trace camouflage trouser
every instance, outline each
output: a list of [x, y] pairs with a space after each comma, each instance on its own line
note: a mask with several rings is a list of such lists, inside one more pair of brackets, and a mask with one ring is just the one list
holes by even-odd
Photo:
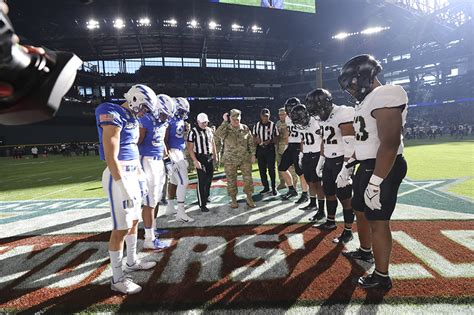
[[185, 150], [185, 155], [186, 159], [188, 162], [188, 174], [193, 172], [194, 170], [195, 172], [195, 167], [192, 159], [191, 158], [189, 153], [188, 150]]
[[253, 186], [252, 171], [252, 164], [248, 162], [241, 162], [240, 164], [232, 163], [224, 163], [224, 170], [226, 175], [227, 181], [227, 189], [229, 196], [236, 196], [238, 191], [237, 184], [237, 172], [240, 168], [242, 174], [244, 185], [244, 189], [243, 189], [246, 194], [252, 194], [254, 190]]
[[[296, 187], [298, 182], [298, 177], [295, 171], [295, 169], [293, 165], [288, 169], [292, 177], [294, 187]], [[277, 167], [279, 166], [283, 152], [284, 152], [284, 146], [282, 147], [278, 147], [278, 149], [276, 153], [276, 157]], [[278, 172], [279, 176], [280, 184], [285, 184], [285, 181], [282, 175], [281, 176], [281, 172]]]

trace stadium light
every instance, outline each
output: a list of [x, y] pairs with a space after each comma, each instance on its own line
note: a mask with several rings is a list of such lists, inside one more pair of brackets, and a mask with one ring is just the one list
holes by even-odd
[[257, 25], [253, 25], [251, 28], [251, 29], [253, 33], [262, 33], [262, 28]]
[[232, 23], [231, 29], [232, 27], [232, 31], [239, 32], [243, 32], [244, 30], [243, 26], [242, 26], [238, 24], [234, 23], [233, 25]]
[[219, 30], [221, 29], [221, 25], [217, 23], [214, 21], [210, 21], [208, 25], [209, 27], [209, 29], [214, 30]]
[[187, 22], [188, 29], [189, 28], [198, 28], [199, 26], [199, 24], [197, 20], [193, 19], [192, 20]]
[[177, 20], [173, 18], [166, 20], [163, 21], [163, 25], [166, 27], [177, 27]]
[[119, 29], [121, 29], [125, 27], [125, 23], [123, 19], [119, 18], [118, 18], [113, 21], [113, 27]]
[[343, 32], [339, 33], [331, 37], [334, 39], [342, 40], [350, 36], [349, 33], [348, 33]]
[[151, 22], [149, 18], [147, 17], [142, 17], [144, 18], [140, 18], [138, 22], [138, 26], [141, 27], [147, 27], [151, 26]]
[[96, 29], [98, 29], [100, 26], [98, 21], [93, 19], [90, 19], [90, 20], [86, 22], [86, 25], [87, 29], [91, 30]]
[[366, 35], [368, 35], [378, 33], [383, 31], [388, 30], [391, 28], [389, 27], [372, 27], [361, 31], [360, 33]]

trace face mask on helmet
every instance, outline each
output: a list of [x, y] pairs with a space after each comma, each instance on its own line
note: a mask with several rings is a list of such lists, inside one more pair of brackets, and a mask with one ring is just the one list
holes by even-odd
[[324, 121], [328, 119], [331, 112], [333, 108], [332, 97], [331, 93], [327, 90], [318, 88], [308, 93], [306, 97], [305, 101], [308, 111], [311, 116], [317, 116]]
[[310, 116], [307, 110], [305, 105], [301, 104], [294, 106], [290, 113], [290, 117], [292, 121], [293, 124], [299, 128], [302, 129], [308, 126], [310, 121]]
[[369, 93], [373, 90], [372, 86], [378, 73], [382, 70], [382, 67], [378, 61], [373, 57], [369, 55], [361, 55], [354, 57], [350, 60], [342, 67], [338, 79], [341, 89], [348, 93], [352, 97], [356, 99], [357, 103], [362, 102]]
[[140, 117], [147, 112], [151, 112], [155, 116], [157, 113], [157, 98], [155, 94], [152, 89], [147, 86], [140, 84], [138, 84], [131, 87], [128, 92], [124, 94], [124, 96], [128, 104], [130, 111], [136, 116]]
[[176, 106], [176, 110], [175, 117], [179, 119], [184, 119], [185, 121], [188, 117], [189, 111], [190, 106], [188, 101], [184, 98], [180, 97], [174, 99]]
[[290, 115], [291, 110], [297, 105], [299, 105], [301, 104], [300, 100], [296, 97], [292, 97], [288, 99], [287, 99], [284, 105], [287, 115]]
[[175, 101], [169, 96], [165, 94], [161, 94], [157, 95], [157, 101], [159, 117], [158, 119], [162, 122], [165, 122], [170, 120], [175, 114], [175, 107], [176, 109]]

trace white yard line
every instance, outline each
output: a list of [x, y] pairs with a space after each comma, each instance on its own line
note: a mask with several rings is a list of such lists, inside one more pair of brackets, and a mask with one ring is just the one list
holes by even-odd
[[417, 191], [422, 190], [440, 197], [450, 200], [451, 198], [444, 196], [435, 192], [431, 190], [425, 189], [436, 185], [438, 185], [440, 183], [444, 182], [442, 181], [438, 181], [432, 182], [422, 186], [415, 184], [415, 183], [404, 180], [403, 183], [412, 186], [417, 187], [415, 188], [398, 194], [398, 197], [404, 196], [414, 192]]

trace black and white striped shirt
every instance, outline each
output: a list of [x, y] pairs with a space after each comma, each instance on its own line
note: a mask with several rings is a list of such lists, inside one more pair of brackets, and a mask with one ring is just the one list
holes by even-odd
[[267, 124], [263, 124], [260, 120], [253, 128], [252, 132], [253, 136], [258, 137], [260, 138], [262, 142], [260, 145], [264, 142], [272, 139], [277, 136], [279, 136], [278, 128], [276, 128], [276, 124], [270, 120]]
[[212, 128], [206, 127], [206, 129], [202, 129], [199, 127], [195, 127], [190, 130], [188, 136], [187, 141], [194, 143], [194, 149], [193, 151], [197, 154], [204, 154], [209, 155], [213, 153], [213, 133]]

